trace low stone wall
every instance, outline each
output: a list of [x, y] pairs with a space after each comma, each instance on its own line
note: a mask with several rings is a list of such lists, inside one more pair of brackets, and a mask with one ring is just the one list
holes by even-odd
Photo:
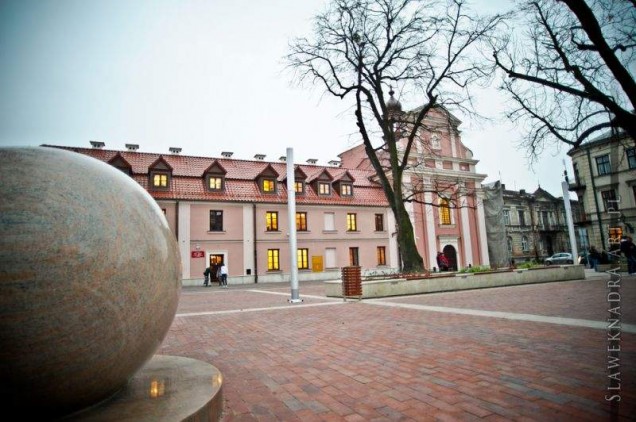
[[[507, 271], [476, 273], [457, 273], [453, 275], [436, 275], [423, 279], [392, 279], [368, 281], [362, 282], [362, 298], [373, 298], [461, 290], [550, 282], [583, 279], [585, 278], [584, 265], [563, 265], [538, 268]], [[342, 297], [342, 281], [325, 281], [325, 295], [331, 297]]]
[[[332, 269], [320, 272], [304, 271], [299, 271], [298, 276], [299, 282], [308, 281], [315, 281], [336, 280], [340, 278], [341, 274], [341, 270], [330, 270]], [[258, 280], [259, 283], [273, 283], [277, 282], [284, 283], [290, 283], [290, 273], [270, 273], [259, 275]], [[253, 284], [255, 283], [255, 279], [254, 275], [247, 275], [243, 276], [228, 276], [228, 285], [242, 285]], [[188, 279], [182, 279], [182, 287], [191, 287], [202, 286], [204, 278], [203, 275], [201, 277]], [[215, 281], [213, 285], [219, 285]]]

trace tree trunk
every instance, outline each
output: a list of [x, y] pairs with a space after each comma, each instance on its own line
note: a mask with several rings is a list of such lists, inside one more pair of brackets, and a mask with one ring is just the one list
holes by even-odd
[[399, 250], [399, 254], [402, 260], [402, 272], [409, 273], [423, 272], [424, 268], [423, 260], [418, 251], [417, 248], [413, 226], [410, 220], [409, 215], [403, 202], [399, 201], [395, 206], [394, 211], [397, 223], [397, 238]]

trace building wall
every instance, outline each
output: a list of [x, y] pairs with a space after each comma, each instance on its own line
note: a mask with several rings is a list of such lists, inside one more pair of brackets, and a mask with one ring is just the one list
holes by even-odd
[[[587, 232], [590, 244], [604, 250], [610, 250], [616, 246], [610, 244], [609, 227], [620, 228], [624, 234], [635, 237], [636, 219], [636, 168], [633, 161], [629, 162], [627, 152], [635, 147], [633, 140], [620, 135], [615, 137], [607, 134], [580, 146], [577, 150], [569, 151], [575, 171], [574, 177], [570, 179], [570, 190], [576, 192], [583, 204], [583, 212], [577, 222], [577, 226]], [[603, 201], [602, 191], [614, 190], [616, 198], [620, 201], [617, 205], [617, 212], [608, 212]], [[596, 159], [605, 155], [609, 156], [611, 171], [607, 174], [599, 174]]]

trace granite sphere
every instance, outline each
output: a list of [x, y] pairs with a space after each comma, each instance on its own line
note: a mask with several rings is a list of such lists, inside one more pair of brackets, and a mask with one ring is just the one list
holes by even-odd
[[39, 415], [50, 419], [79, 411], [112, 397], [151, 358], [164, 338], [175, 316], [181, 285], [181, 262], [177, 243], [161, 210], [150, 195], [128, 175], [105, 163], [75, 152], [52, 148], [36, 147], [32, 148], [0, 148], [0, 381], [0, 394], [4, 410], [13, 410], [22, 415]]

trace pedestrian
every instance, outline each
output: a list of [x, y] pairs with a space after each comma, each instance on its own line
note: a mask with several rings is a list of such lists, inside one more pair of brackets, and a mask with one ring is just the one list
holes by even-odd
[[636, 274], [636, 245], [634, 245], [633, 240], [630, 236], [623, 236], [620, 243], [620, 249], [621, 253], [625, 256], [627, 262], [627, 266], [628, 274], [632, 275]]
[[220, 280], [220, 282], [221, 286], [227, 288], [227, 266], [224, 264], [226, 263], [222, 263], [219, 270]]
[[595, 246], [590, 246], [588, 255], [590, 268], [595, 270], [596, 272], [601, 259], [601, 255]]
[[211, 272], [210, 267], [207, 267], [203, 274], [204, 276], [204, 286], [207, 287], [208, 287], [210, 279], [210, 274]]
[[448, 271], [449, 267], [449, 263], [448, 260], [443, 252], [438, 252], [437, 257], [437, 261], [440, 272], [443, 271]]

